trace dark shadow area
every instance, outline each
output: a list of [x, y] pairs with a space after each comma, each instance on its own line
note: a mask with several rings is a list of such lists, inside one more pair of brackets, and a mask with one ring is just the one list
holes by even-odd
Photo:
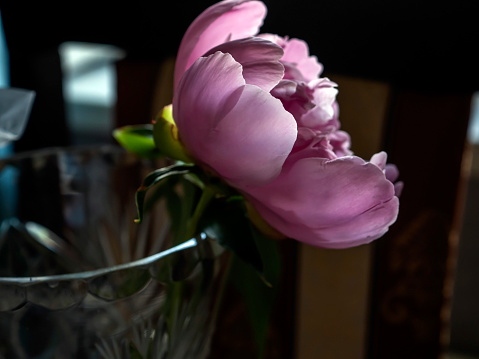
[[[478, 264], [479, 250], [479, 224], [478, 220], [479, 208], [479, 179], [477, 175], [477, 168], [475, 168], [467, 186], [467, 196], [462, 227], [461, 237], [458, 250], [457, 276], [455, 282], [455, 295], [452, 308], [451, 327], [451, 345], [450, 349], [454, 352], [463, 353], [471, 355], [479, 356], [479, 308], [477, 304], [479, 301], [479, 268]], [[473, 154], [476, 158], [479, 154], [477, 145], [476, 146]], [[477, 158], [473, 161], [476, 167], [479, 162]]]
[[[412, 351], [421, 359], [435, 358], [442, 347], [439, 342], [443, 323], [439, 317], [445, 300], [441, 295], [445, 277], [449, 276], [446, 261], [449, 255], [448, 238], [454, 218], [463, 148], [469, 112], [470, 96], [479, 89], [479, 68], [477, 59], [479, 2], [467, 0], [442, 3], [427, 1], [348, 1], [264, 0], [269, 12], [261, 31], [304, 39], [325, 68], [324, 75], [334, 74], [378, 80], [390, 85], [393, 97], [384, 141], [392, 162], [398, 165], [406, 183], [399, 222], [378, 247], [371, 323], [370, 358], [391, 359], [413, 358]], [[129, 99], [118, 104], [114, 121], [121, 124], [149, 121], [152, 93], [160, 64], [175, 55], [184, 32], [195, 17], [215, 1], [139, 1], [111, 6], [96, 2], [66, 3], [53, 6], [4, 1], [0, 8], [10, 60], [11, 86], [35, 90], [37, 95], [28, 126], [22, 139], [15, 144], [17, 151], [72, 144], [65, 118], [66, 112], [62, 91], [62, 74], [58, 46], [67, 41], [75, 41], [114, 45], [126, 51], [127, 56], [118, 65], [118, 99]], [[393, 306], [385, 308], [385, 304], [404, 306], [412, 314], [398, 325]], [[295, 298], [287, 298], [288, 325], [295, 321], [291, 310]], [[458, 333], [462, 339], [452, 337], [458, 345], [474, 346], [466, 335]], [[465, 309], [474, 303], [456, 303], [464, 309], [457, 313], [464, 317], [472, 313]], [[474, 260], [472, 250], [463, 256], [471, 264]], [[274, 337], [282, 341], [291, 332], [281, 332]], [[294, 343], [283, 343], [288, 357]], [[88, 109], [77, 109], [81, 116], [90, 116]], [[294, 288], [294, 277], [286, 284], [286, 289]], [[231, 313], [243, 316], [242, 307]], [[397, 268], [391, 268], [392, 259], [399, 263]], [[397, 295], [392, 303], [390, 293]], [[383, 315], [389, 310], [390, 317]]]
[[[403, 87], [426, 89], [437, 92], [453, 92], [477, 90], [479, 86], [479, 73], [475, 47], [479, 32], [476, 23], [476, 16], [479, 11], [479, 2], [464, 0], [443, 3], [408, 1], [395, 2], [363, 1], [328, 1], [316, 2], [301, 0], [292, 3], [285, 0], [265, 0], [269, 12], [262, 31], [308, 40], [311, 50], [325, 66], [325, 74], [334, 73], [376, 79]], [[188, 1], [178, 2], [138, 2], [112, 6], [96, 2], [84, 2], [75, 5], [65, 4], [52, 7], [41, 4], [25, 5], [19, 2], [3, 2], [0, 7], [11, 64], [11, 85], [37, 91], [38, 95], [24, 139], [17, 144], [17, 150], [70, 143], [64, 123], [65, 112], [61, 99], [61, 75], [57, 49], [63, 41], [79, 41], [115, 45], [127, 51], [129, 61], [158, 61], [175, 55], [183, 33], [194, 18], [215, 1]]]

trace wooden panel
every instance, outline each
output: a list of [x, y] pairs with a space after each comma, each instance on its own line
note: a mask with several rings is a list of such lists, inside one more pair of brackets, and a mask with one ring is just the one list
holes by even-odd
[[[367, 349], [368, 313], [373, 243], [354, 248], [341, 250], [327, 250], [304, 245], [300, 245], [297, 309], [296, 359], [356, 359], [365, 357]], [[382, 148], [384, 125], [389, 106], [390, 87], [385, 83], [362, 79], [335, 75], [329, 77], [338, 84], [339, 93], [338, 98], [342, 128], [350, 133], [352, 140], [352, 150], [358, 155], [367, 159]]]
[[365, 357], [366, 349], [366, 340], [368, 316], [367, 311], [369, 298], [371, 246], [367, 245], [345, 250], [328, 250], [302, 245], [300, 250], [299, 283], [297, 305], [297, 353], [295, 358], [302, 359], [357, 359]]
[[404, 359], [419, 359], [438, 358], [443, 352], [447, 343], [448, 309], [450, 305], [452, 266], [455, 260], [455, 249], [457, 245], [458, 217], [461, 213], [462, 204], [459, 200], [461, 169], [465, 136], [468, 122], [471, 95], [467, 94], [449, 94], [403, 90], [395, 94], [388, 131], [387, 149], [391, 160], [398, 165], [405, 187], [401, 197], [401, 207], [398, 221], [385, 238], [377, 242], [374, 288], [371, 306], [372, 316], [369, 357], [373, 359]]

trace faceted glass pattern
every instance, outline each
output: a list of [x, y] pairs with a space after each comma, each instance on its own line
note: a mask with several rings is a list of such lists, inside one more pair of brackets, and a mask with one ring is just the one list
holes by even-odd
[[170, 233], [171, 223], [165, 204], [160, 200], [147, 214], [142, 224], [133, 223], [137, 213], [133, 193], [148, 172], [163, 164], [156, 161], [141, 160], [114, 146], [50, 149], [18, 155], [0, 162], [0, 358], [203, 358], [207, 356], [214, 323], [210, 317], [216, 302], [216, 289], [222, 279], [223, 249], [203, 234], [173, 247]]

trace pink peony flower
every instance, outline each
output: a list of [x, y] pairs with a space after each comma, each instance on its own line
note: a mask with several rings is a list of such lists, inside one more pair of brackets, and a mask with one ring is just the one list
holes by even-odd
[[397, 168], [386, 164], [386, 154], [382, 152], [373, 156], [369, 163], [351, 153], [349, 135], [340, 129], [336, 84], [326, 78], [321, 78], [322, 66], [314, 56], [310, 56], [307, 44], [302, 40], [285, 38], [269, 34], [257, 35], [267, 10], [261, 1], [226, 0], [210, 7], [193, 22], [185, 34], [179, 49], [176, 69], [173, 114], [182, 143], [197, 163], [239, 190], [267, 223], [284, 235], [312, 245], [330, 248], [343, 248], [364, 244], [381, 237], [396, 220], [399, 206], [398, 197], [402, 184], [393, 184], [398, 174]]
[[286, 159], [293, 148], [297, 134], [297, 127], [295, 119], [289, 112], [285, 111], [281, 101], [272, 96], [269, 90], [282, 79], [283, 72], [277, 59], [281, 56], [281, 48], [265, 40], [252, 38], [245, 41], [237, 41], [233, 52], [240, 58], [247, 54], [246, 59], [255, 58], [251, 71], [254, 75], [258, 68], [270, 68], [258, 77], [248, 75], [249, 65], [242, 66], [231, 54], [218, 51], [211, 55], [199, 58], [184, 74], [174, 94], [173, 107], [173, 114], [181, 140], [191, 155], [199, 163], [215, 173], [236, 187], [264, 184], [278, 176]]
[[237, 0], [226, 0], [218, 3], [208, 8], [194, 20], [187, 30], [180, 45], [177, 55], [174, 78], [175, 88], [184, 72], [201, 56], [214, 47], [229, 41], [245, 38], [257, 34], [266, 14], [266, 7], [261, 1]]

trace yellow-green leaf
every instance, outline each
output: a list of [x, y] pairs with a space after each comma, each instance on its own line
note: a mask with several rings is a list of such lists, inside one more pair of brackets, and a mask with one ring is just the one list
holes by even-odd
[[160, 151], [156, 148], [153, 136], [153, 125], [149, 124], [139, 125], [126, 126], [118, 128], [113, 131], [113, 135], [120, 145], [130, 152], [142, 157], [154, 158], [161, 155]]
[[158, 116], [153, 127], [153, 135], [156, 146], [160, 152], [173, 159], [189, 163], [193, 162], [192, 158], [188, 154], [179, 137], [178, 131], [172, 116], [172, 107], [171, 105], [165, 106]]

